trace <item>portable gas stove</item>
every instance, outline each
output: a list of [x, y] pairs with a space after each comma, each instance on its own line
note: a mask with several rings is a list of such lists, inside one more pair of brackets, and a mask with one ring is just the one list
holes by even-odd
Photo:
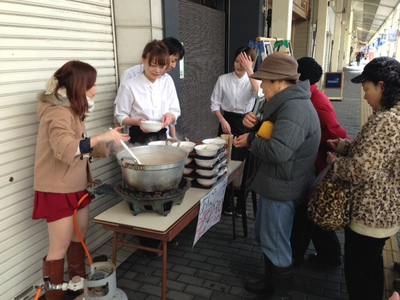
[[186, 191], [190, 188], [191, 184], [190, 179], [182, 178], [179, 184], [171, 189], [160, 192], [142, 192], [134, 190], [122, 184], [118, 184], [113, 186], [108, 184], [104, 184], [97, 181], [95, 186], [88, 189], [90, 193], [99, 195], [104, 194], [117, 196], [128, 202], [131, 212], [135, 215], [145, 211], [154, 211], [164, 216], [168, 215], [171, 211], [173, 205], [178, 205], [182, 203]]

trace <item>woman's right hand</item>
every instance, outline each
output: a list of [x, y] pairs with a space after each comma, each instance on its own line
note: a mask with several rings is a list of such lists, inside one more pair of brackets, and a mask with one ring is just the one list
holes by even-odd
[[147, 121], [146, 119], [142, 118], [141, 119], [140, 118], [138, 122], [140, 129], [143, 131], [141, 132], [148, 133], [150, 133], [145, 129], [144, 128], [142, 125], [142, 122]]
[[246, 128], [251, 129], [252, 129], [257, 125], [259, 121], [255, 114], [253, 112], [249, 112], [244, 118], [243, 120], [243, 124]]
[[234, 138], [233, 140], [233, 144], [236, 148], [240, 148], [249, 147], [248, 141], [248, 137], [249, 133], [246, 133], [244, 134]]
[[[112, 142], [116, 145], [120, 145], [121, 141], [125, 141], [123, 142], [129, 141], [130, 138], [128, 134], [125, 134], [121, 133], [122, 127], [117, 127], [110, 130], [109, 130], [102, 134], [98, 136], [99, 142], [107, 143]], [[92, 147], [96, 145], [91, 144]]]
[[331, 139], [327, 140], [327, 145], [334, 151], [335, 151], [338, 145], [339, 141], [338, 137], [337, 139]]
[[221, 124], [221, 128], [223, 132], [223, 133], [227, 134], [231, 134], [231, 127], [229, 123], [224, 119], [220, 122]]

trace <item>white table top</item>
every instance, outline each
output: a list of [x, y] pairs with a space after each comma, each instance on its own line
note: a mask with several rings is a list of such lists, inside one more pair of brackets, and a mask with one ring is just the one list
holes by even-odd
[[[189, 188], [185, 194], [183, 201], [180, 205], [173, 205], [170, 212], [167, 216], [163, 216], [156, 212], [142, 212], [135, 216], [132, 213], [127, 202], [123, 201], [108, 209], [95, 217], [94, 221], [100, 223], [107, 223], [114, 224], [118, 226], [125, 226], [138, 228], [142, 228], [147, 230], [163, 232], [167, 231], [171, 226], [193, 207], [206, 195], [210, 192], [210, 189], [193, 188]], [[224, 176], [228, 176], [239, 168], [242, 162], [240, 161], [232, 161], [228, 164], [227, 175], [221, 176], [220, 181]]]

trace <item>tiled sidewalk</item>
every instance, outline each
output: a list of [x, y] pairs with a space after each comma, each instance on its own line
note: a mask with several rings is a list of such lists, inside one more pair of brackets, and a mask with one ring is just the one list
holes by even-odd
[[[193, 248], [192, 246], [196, 223], [193, 222], [176, 237], [180, 244], [177, 249], [169, 249], [168, 264], [167, 298], [176, 300], [225, 299], [235, 300], [263, 298], [247, 292], [244, 288], [245, 281], [254, 275], [263, 273], [263, 264], [261, 251], [255, 241], [253, 232], [254, 218], [249, 203], [248, 207], [249, 211], [249, 238], [244, 238], [239, 219], [237, 223], [239, 230], [237, 240], [232, 240], [232, 222], [230, 217], [223, 216], [221, 221], [207, 232]], [[137, 251], [117, 268], [118, 287], [124, 291], [131, 300], [147, 299], [160, 299], [161, 291], [161, 270], [162, 262], [158, 259], [149, 259], [142, 251]], [[295, 269], [295, 276], [294, 299], [302, 300], [309, 299], [347, 299], [346, 291], [343, 274], [343, 266], [331, 268], [317, 266], [307, 262]], [[338, 232], [339, 239], [343, 241], [343, 232]], [[311, 245], [308, 254], [313, 250]]]

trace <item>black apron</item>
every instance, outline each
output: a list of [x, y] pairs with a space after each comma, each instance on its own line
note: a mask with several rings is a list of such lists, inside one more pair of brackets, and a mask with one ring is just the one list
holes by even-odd
[[[236, 137], [248, 132], [246, 128], [243, 124], [243, 120], [246, 114], [242, 114], [230, 112], [224, 112], [223, 115], [226, 121], [230, 124], [231, 128], [231, 133]], [[231, 159], [234, 160], [243, 161], [246, 157], [248, 152], [248, 148], [236, 148], [233, 144], [232, 146]], [[218, 137], [222, 134], [224, 134], [221, 127], [221, 123], [219, 126], [218, 133]]]
[[139, 126], [131, 126], [129, 129], [130, 143], [137, 143], [146, 145], [147, 144], [152, 141], [165, 140], [167, 139], [166, 128], [164, 128], [157, 132], [144, 133], [140, 128]]

